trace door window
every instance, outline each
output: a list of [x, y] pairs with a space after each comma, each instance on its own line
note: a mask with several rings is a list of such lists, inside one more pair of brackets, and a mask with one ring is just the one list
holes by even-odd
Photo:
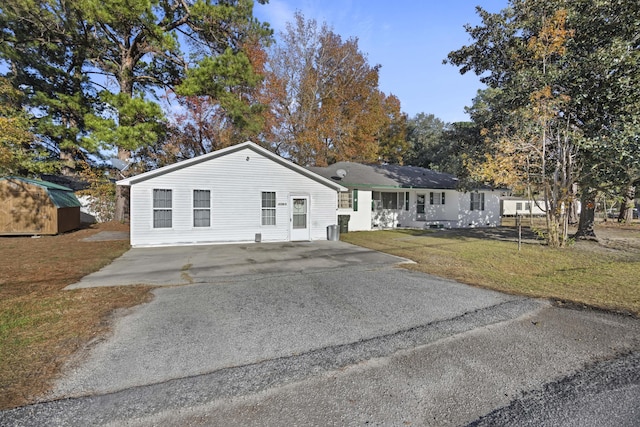
[[303, 229], [307, 228], [307, 199], [293, 199], [293, 215], [292, 220], [294, 229]]

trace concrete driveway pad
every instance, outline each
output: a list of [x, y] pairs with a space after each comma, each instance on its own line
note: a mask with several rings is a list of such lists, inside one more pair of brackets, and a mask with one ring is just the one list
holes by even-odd
[[405, 259], [337, 241], [316, 241], [308, 242], [244, 244], [187, 246], [144, 248], [133, 248], [104, 268], [83, 278], [78, 283], [70, 285], [65, 289], [72, 289], [89, 287], [143, 284], [162, 286], [212, 282], [228, 276], [280, 274], [290, 272], [306, 272], [344, 267], [380, 265], [392, 265], [401, 262], [411, 262]]

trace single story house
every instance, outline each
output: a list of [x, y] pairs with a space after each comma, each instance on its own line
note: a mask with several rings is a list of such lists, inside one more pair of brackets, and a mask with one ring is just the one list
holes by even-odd
[[117, 181], [117, 185], [130, 186], [130, 221], [131, 245], [135, 247], [243, 242], [269, 242], [327, 240], [327, 227], [337, 223], [338, 193], [348, 190], [339, 183], [321, 176], [289, 161], [247, 140], [243, 143]]
[[349, 191], [340, 194], [338, 209], [338, 215], [349, 215], [348, 230], [355, 231], [401, 227], [422, 228], [442, 228], [491, 227], [500, 226], [500, 197], [505, 191], [482, 188], [466, 192], [458, 191], [458, 179], [452, 175], [414, 166], [386, 165], [368, 165], [349, 162], [340, 162], [327, 167], [309, 167], [310, 170], [349, 189]]
[[501, 198], [501, 213], [503, 217], [516, 216], [516, 215], [525, 216], [531, 215], [536, 216], [542, 216], [546, 215], [546, 202], [543, 200], [533, 200], [525, 198], [512, 196], [506, 196]]
[[72, 189], [46, 181], [26, 178], [9, 176], [0, 178], [0, 235], [53, 235], [73, 230], [80, 227], [80, 203]]

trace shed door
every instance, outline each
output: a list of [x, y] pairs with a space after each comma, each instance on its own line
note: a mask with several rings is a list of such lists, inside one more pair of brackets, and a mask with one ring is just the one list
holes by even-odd
[[290, 233], [291, 241], [305, 241], [310, 240], [310, 231], [309, 222], [310, 218], [309, 211], [309, 198], [306, 196], [292, 196], [290, 200], [291, 212], [291, 219], [290, 217], [291, 228]]

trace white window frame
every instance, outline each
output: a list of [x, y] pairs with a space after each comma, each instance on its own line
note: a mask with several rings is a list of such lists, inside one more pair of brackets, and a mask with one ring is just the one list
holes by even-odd
[[[152, 189], [152, 203], [153, 211], [152, 220], [154, 229], [161, 229], [172, 228], [172, 203], [173, 193], [172, 189], [159, 189]], [[168, 214], [168, 219], [166, 217], [162, 218], [157, 217], [161, 213]], [[161, 200], [155, 196], [162, 193], [165, 197]], [[169, 194], [167, 207], [167, 200], [166, 195]], [[168, 221], [168, 226], [163, 224]]]
[[353, 191], [350, 190], [346, 192], [339, 192], [338, 201], [338, 208], [341, 209], [352, 209], [353, 207]]
[[[211, 190], [205, 189], [194, 189], [192, 193], [193, 197], [192, 206], [193, 204], [193, 228], [206, 228], [211, 227]], [[196, 218], [196, 212], [207, 212], [207, 220], [208, 220], [206, 225], [201, 225], [197, 224], [197, 220], [202, 220], [205, 218]], [[197, 192], [205, 193], [209, 196], [205, 199], [197, 200], [196, 196]], [[197, 202], [202, 202], [206, 200], [207, 203], [206, 206], [197, 206]]]
[[444, 191], [442, 192], [430, 192], [430, 205], [444, 205], [445, 203], [445, 193]]
[[485, 209], [485, 193], [483, 192], [476, 193], [472, 192], [471, 194], [470, 192], [470, 211], [484, 211]]
[[[261, 194], [261, 226], [276, 226], [276, 205], [277, 207], [276, 192], [274, 191], [262, 191]], [[270, 195], [273, 195], [271, 200]], [[272, 201], [273, 206], [270, 206]]]

